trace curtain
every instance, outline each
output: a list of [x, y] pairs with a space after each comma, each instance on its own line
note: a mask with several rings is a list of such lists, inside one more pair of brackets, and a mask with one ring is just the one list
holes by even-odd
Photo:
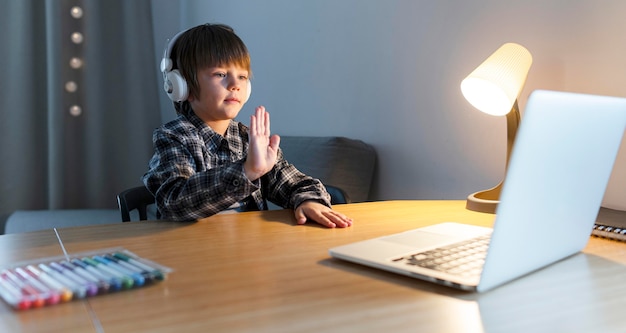
[[5, 216], [16, 210], [43, 209], [117, 208], [116, 194], [129, 187], [141, 185], [140, 178], [145, 171], [152, 152], [151, 136], [153, 129], [160, 124], [158, 63], [156, 65], [150, 0], [19, 0], [0, 0], [0, 20], [2, 51], [0, 91], [0, 214]]

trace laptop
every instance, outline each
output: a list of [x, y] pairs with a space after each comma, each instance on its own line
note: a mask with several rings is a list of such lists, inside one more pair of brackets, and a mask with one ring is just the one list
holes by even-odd
[[[333, 257], [469, 291], [483, 292], [563, 259], [581, 251], [586, 246], [595, 222], [626, 126], [626, 98], [541, 90], [537, 90], [530, 95], [511, 155], [494, 222], [493, 229], [465, 224], [460, 221], [441, 223], [408, 231], [331, 248], [328, 253]], [[477, 261], [465, 263], [458, 253], [454, 255], [460, 261], [448, 263], [449, 255], [455, 253], [455, 244], [466, 243], [464, 253], [471, 253]], [[473, 245], [473, 239], [479, 239], [478, 245]]]

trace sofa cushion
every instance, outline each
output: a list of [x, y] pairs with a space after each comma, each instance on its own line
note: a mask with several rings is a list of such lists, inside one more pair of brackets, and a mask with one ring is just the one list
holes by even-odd
[[47, 229], [99, 224], [122, 223], [121, 218], [120, 211], [116, 209], [64, 209], [62, 210], [19, 210], [14, 212], [7, 218], [4, 232], [5, 234], [25, 232]]

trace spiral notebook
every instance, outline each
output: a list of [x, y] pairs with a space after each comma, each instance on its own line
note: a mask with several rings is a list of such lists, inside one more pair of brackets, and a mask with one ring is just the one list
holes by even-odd
[[[626, 98], [601, 96], [543, 90], [533, 92], [529, 98], [524, 116], [516, 138], [495, 218], [493, 229], [458, 223], [444, 223], [336, 247], [329, 250], [330, 256], [460, 289], [482, 292], [503, 284], [577, 253], [585, 247], [591, 234], [626, 126]], [[452, 245], [474, 238], [481, 238], [482, 243], [463, 252], [477, 252], [478, 264], [465, 264], [462, 270], [447, 270], [428, 256], [450, 253]], [[481, 257], [479, 249], [485, 249]]]

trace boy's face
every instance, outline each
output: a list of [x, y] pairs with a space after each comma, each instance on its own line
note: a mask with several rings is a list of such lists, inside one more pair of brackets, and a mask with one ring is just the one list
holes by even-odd
[[248, 93], [248, 71], [237, 66], [225, 66], [223, 67], [211, 67], [199, 70], [198, 69], [197, 76], [199, 91], [197, 98], [190, 95], [188, 99], [192, 108], [196, 115], [210, 125], [214, 122], [228, 121], [236, 117], [246, 101]]

